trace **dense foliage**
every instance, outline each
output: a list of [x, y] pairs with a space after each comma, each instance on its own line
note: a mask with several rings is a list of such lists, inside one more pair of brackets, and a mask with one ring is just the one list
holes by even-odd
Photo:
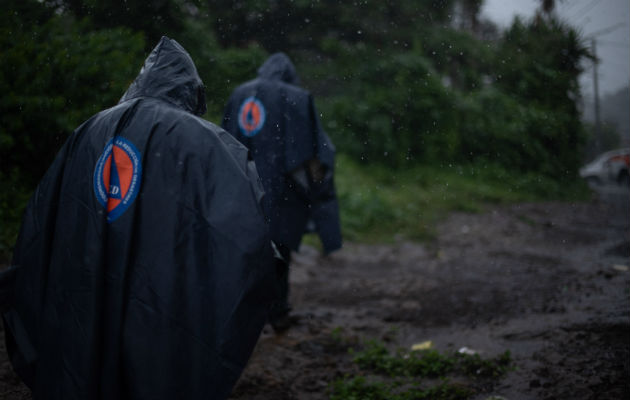
[[0, 88], [2, 92], [0, 134], [0, 149], [3, 161], [2, 172], [7, 173], [12, 169], [18, 169], [22, 177], [32, 184], [36, 181], [70, 132], [88, 117], [102, 108], [116, 104], [141, 64], [144, 42], [141, 33], [133, 33], [127, 29], [93, 30], [87, 20], [76, 20], [66, 15], [53, 15], [44, 21], [23, 20], [24, 15], [18, 12], [6, 15], [0, 26], [0, 46], [2, 58]]
[[451, 164], [481, 167], [489, 165], [514, 174], [539, 174], [558, 180], [574, 177], [582, 156], [584, 136], [578, 113], [580, 62], [589, 55], [575, 30], [544, 13], [529, 21], [515, 20], [508, 30], [500, 33], [492, 24], [477, 20], [482, 0], [404, 0], [339, 2], [330, 0], [244, 0], [234, 1], [164, 0], [158, 2], [73, 0], [8, 0], [0, 17], [0, 154], [0, 178], [5, 189], [0, 196], [0, 252], [9, 248], [25, 200], [70, 132], [96, 111], [114, 105], [140, 69], [143, 59], [163, 33], [176, 39], [190, 52], [207, 87], [208, 119], [218, 122], [229, 93], [236, 85], [255, 76], [256, 69], [269, 53], [283, 50], [295, 60], [304, 85], [314, 93], [323, 124], [340, 151], [357, 163], [370, 163], [398, 169], [424, 165], [433, 168]]
[[5, 254], [15, 238], [16, 227], [28, 196], [70, 132], [92, 114], [104, 107], [114, 105], [137, 71], [143, 56], [143, 38], [141, 33], [135, 33], [127, 29], [94, 30], [88, 20], [78, 20], [70, 16], [54, 14], [34, 0], [12, 2], [12, 12], [3, 13], [0, 19], [0, 90], [2, 94], [0, 102], [0, 174], [3, 189], [0, 193], [0, 255]]

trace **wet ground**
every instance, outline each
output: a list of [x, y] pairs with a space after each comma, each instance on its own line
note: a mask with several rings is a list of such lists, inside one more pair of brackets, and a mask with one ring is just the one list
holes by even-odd
[[[592, 201], [584, 203], [545, 203], [491, 206], [482, 214], [454, 214], [438, 227], [437, 240], [423, 244], [400, 241], [390, 245], [346, 244], [343, 250], [323, 259], [314, 248], [306, 247], [295, 256], [291, 275], [295, 325], [284, 334], [277, 335], [267, 326], [246, 369], [232, 395], [231, 399], [328, 399], [330, 382], [356, 370], [346, 349], [367, 339], [378, 339], [394, 347], [407, 347], [431, 339], [435, 350], [454, 351], [465, 346], [488, 358], [510, 350], [515, 367], [494, 384], [479, 388], [472, 399], [502, 398], [509, 399], [628, 399], [630, 393], [630, 191], [613, 189], [594, 196]], [[29, 393], [12, 373], [3, 348], [0, 352], [0, 399], [29, 399]]]
[[299, 320], [291, 330], [279, 337], [267, 326], [247, 369], [233, 393], [232, 399], [326, 399], [330, 382], [354, 371], [347, 350], [335, 345], [340, 334], [346, 342], [359, 344], [366, 339], [376, 339], [405, 348], [430, 339], [439, 351], [454, 351], [465, 346], [489, 358], [510, 349], [515, 368], [494, 384], [472, 397], [479, 400], [499, 395], [506, 399], [630, 399], [630, 191], [611, 190], [587, 203], [576, 204], [550, 203], [491, 207], [483, 214], [455, 214], [439, 226], [437, 240], [428, 244], [401, 242], [391, 245], [374, 246], [349, 244], [332, 258], [321, 258], [315, 249], [307, 248], [296, 255], [292, 273], [292, 301]]

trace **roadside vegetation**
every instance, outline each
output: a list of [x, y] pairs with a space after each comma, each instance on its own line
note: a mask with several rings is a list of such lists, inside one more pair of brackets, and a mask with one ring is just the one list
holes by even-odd
[[353, 241], [390, 243], [396, 239], [429, 240], [434, 237], [436, 224], [452, 211], [481, 212], [490, 204], [557, 200], [568, 201], [582, 201], [588, 198], [589, 190], [583, 181], [577, 180], [564, 182], [532, 173], [516, 173], [495, 164], [477, 165], [412, 165], [408, 168], [394, 170], [377, 165], [369, 166], [362, 165], [342, 154], [338, 159], [336, 173], [336, 185], [339, 197], [344, 238]]
[[338, 379], [331, 384], [329, 389], [331, 400], [419, 400], [423, 399], [450, 400], [468, 399], [477, 393], [481, 387], [486, 391], [512, 367], [510, 353], [507, 351], [495, 357], [483, 358], [477, 354], [465, 354], [457, 352], [441, 352], [431, 349], [412, 351], [400, 349], [392, 353], [383, 342], [368, 339], [362, 345], [360, 350], [349, 350], [357, 372]]

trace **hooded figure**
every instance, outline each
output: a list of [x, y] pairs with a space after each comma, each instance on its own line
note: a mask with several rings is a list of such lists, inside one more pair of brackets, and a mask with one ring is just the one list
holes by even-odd
[[275, 53], [258, 69], [258, 77], [237, 87], [231, 96], [226, 107], [222, 126], [251, 150], [266, 193], [263, 206], [270, 223], [271, 237], [287, 262], [284, 267], [279, 267], [281, 299], [280, 303], [274, 306], [271, 317], [272, 326], [282, 328], [279, 323], [274, 325], [274, 320], [279, 321], [288, 315], [288, 262], [291, 250], [296, 251], [306, 230], [316, 230], [327, 254], [341, 247], [341, 238], [338, 206], [333, 180], [335, 148], [322, 128], [310, 93], [297, 86], [299, 82], [295, 68], [289, 58], [283, 53]]
[[34, 399], [222, 399], [228, 396], [252, 351], [267, 316], [275, 272], [270, 267], [271, 248], [266, 224], [260, 204], [262, 193], [253, 161], [248, 156], [248, 150], [220, 128], [196, 116], [205, 112], [204, 88], [189, 54], [175, 41], [164, 36], [145, 62], [141, 72], [115, 107], [102, 111], [83, 123], [68, 139], [37, 188], [26, 209], [13, 260], [15, 279], [12, 306], [3, 314], [9, 355], [14, 369], [32, 390]]

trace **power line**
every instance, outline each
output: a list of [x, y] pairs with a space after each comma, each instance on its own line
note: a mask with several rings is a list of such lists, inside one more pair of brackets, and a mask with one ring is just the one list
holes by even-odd
[[563, 11], [568, 11], [576, 5], [579, 4], [579, 1], [575, 0], [577, 1], [570, 1], [572, 2], [566, 1], [568, 2], [562, 2], [561, 5], [567, 4], [565, 10]]
[[623, 46], [630, 48], [630, 42], [613, 41], [607, 40], [600, 40], [600, 43], [604, 43], [616, 45]]
[[576, 24], [576, 26], [584, 27], [586, 25], [591, 22], [591, 18], [590, 16], [586, 16], [583, 20]]
[[572, 17], [569, 19], [578, 19], [584, 16], [585, 15], [601, 2], [601, 0], [592, 0], [591, 2], [581, 9]]
[[617, 42], [611, 41], [599, 41], [599, 43], [603, 45], [616, 47], [623, 48], [630, 48], [630, 44], [628, 43]]
[[593, 0], [587, 4], [576, 12], [573, 16], [572, 19], [577, 19], [581, 18], [590, 12], [594, 7], [598, 5], [601, 0]]
[[615, 61], [610, 60], [606, 60], [606, 65], [616, 67], [614, 68], [622, 69], [626, 69], [628, 68], [628, 64], [623, 63]]
[[610, 26], [599, 30], [589, 34], [586, 34], [585, 37], [587, 37], [594, 38], [594, 37], [609, 33], [615, 30], [620, 27], [624, 26], [627, 24], [624, 22], [620, 22], [618, 23]]

